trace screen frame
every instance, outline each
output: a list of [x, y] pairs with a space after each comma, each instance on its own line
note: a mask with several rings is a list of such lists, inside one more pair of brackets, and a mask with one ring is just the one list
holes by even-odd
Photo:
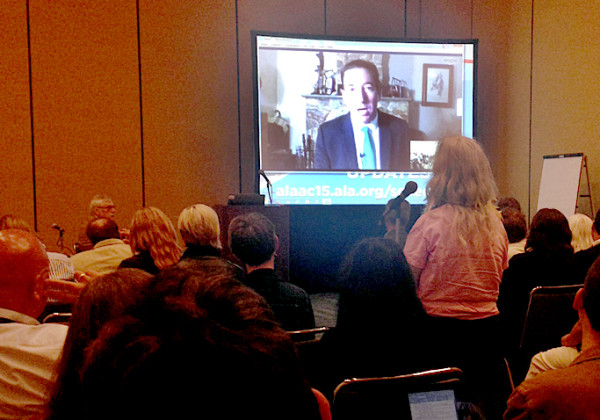
[[[472, 128], [473, 138], [477, 139], [478, 133], [478, 51], [479, 40], [475, 38], [425, 38], [370, 37], [339, 35], [326, 35], [306, 33], [279, 32], [256, 30], [251, 30], [252, 79], [253, 101], [253, 124], [252, 128], [254, 149], [254, 193], [260, 194], [261, 162], [260, 127], [260, 113], [258, 73], [258, 41], [259, 36], [328, 41], [346, 41], [386, 43], [395, 44], [399, 43], [444, 44], [470, 44], [473, 48], [473, 89]], [[319, 206], [324, 204], [309, 204]], [[354, 204], [339, 204], [344, 206]]]

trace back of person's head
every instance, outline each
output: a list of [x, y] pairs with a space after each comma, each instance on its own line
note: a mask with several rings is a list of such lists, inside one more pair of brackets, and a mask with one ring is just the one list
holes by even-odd
[[157, 275], [146, 290], [143, 301], [125, 316], [106, 324], [90, 347], [81, 373], [83, 392], [90, 418], [106, 418], [107, 413], [118, 411], [125, 419], [127, 415], [138, 418], [180, 418], [194, 412], [205, 418], [319, 419], [316, 401], [303, 375], [294, 344], [276, 321], [266, 301], [235, 278], [231, 265], [219, 259], [211, 259], [195, 266], [195, 270], [184, 270], [178, 267], [167, 268]]
[[600, 259], [596, 259], [588, 271], [584, 282], [583, 295], [583, 306], [592, 327], [595, 331], [600, 332]]
[[506, 208], [511, 208], [521, 213], [522, 211], [521, 206], [519, 202], [516, 198], [512, 197], [500, 197], [497, 202], [497, 206], [500, 211], [504, 210]]
[[0, 219], [0, 230], [11, 229], [18, 229], [30, 232], [32, 231], [29, 225], [26, 221], [15, 216], [11, 214], [4, 214]]
[[213, 248], [222, 249], [220, 238], [220, 226], [218, 216], [214, 210], [210, 207], [202, 204], [195, 204], [184, 209], [180, 214], [178, 220], [178, 229], [186, 245], [203, 246], [212, 246]]
[[269, 260], [276, 251], [276, 236], [274, 224], [263, 214], [254, 212], [240, 215], [231, 220], [228, 229], [228, 238], [231, 251], [245, 264], [252, 266], [258, 266]]
[[514, 208], [510, 207], [506, 207], [501, 211], [503, 224], [507, 233], [509, 243], [515, 243], [520, 241], [527, 237], [527, 224], [526, 219], [524, 214]]
[[50, 404], [51, 414], [50, 418], [70, 418], [82, 415], [81, 411], [83, 402], [79, 393], [79, 372], [83, 365], [84, 355], [87, 347], [97, 336], [104, 324], [122, 315], [141, 298], [144, 290], [153, 276], [141, 270], [130, 268], [123, 268], [111, 273], [97, 277], [83, 288], [76, 303], [74, 304], [68, 332], [65, 342], [57, 373], [57, 379]]
[[110, 239], [119, 239], [120, 237], [118, 226], [114, 220], [107, 218], [98, 218], [89, 222], [86, 228], [86, 234], [90, 240], [94, 245], [103, 240]]
[[576, 252], [590, 248], [593, 244], [592, 228], [594, 221], [588, 216], [582, 213], [576, 213], [569, 217], [568, 222], [572, 235], [572, 240], [571, 244]]
[[466, 208], [481, 209], [487, 206], [490, 201], [495, 200], [497, 195], [497, 188], [489, 162], [482, 148], [475, 140], [460, 136], [446, 138], [440, 141], [435, 156], [432, 170], [433, 174], [426, 187], [428, 207], [435, 208], [445, 204], [450, 204]]
[[377, 88], [379, 89], [381, 85], [381, 82], [379, 78], [379, 72], [375, 64], [369, 61], [360, 59], [356, 59], [348, 62], [344, 65], [340, 71], [341, 80], [342, 84], [342, 88], [344, 88], [344, 78], [346, 71], [353, 69], [359, 68], [364, 69], [369, 73], [371, 77], [377, 84]]
[[151, 256], [156, 266], [160, 269], [165, 268], [178, 262], [181, 256], [181, 250], [177, 243], [177, 237], [176, 232], [171, 221], [166, 214], [156, 207], [145, 207], [135, 212], [131, 221], [129, 239], [131, 248], [136, 253], [147, 251]]
[[572, 234], [570, 230], [567, 218], [558, 209], [542, 208], [534, 216], [531, 223], [529, 235], [527, 240], [526, 249], [535, 252], [548, 255], [569, 254], [573, 254], [573, 247], [571, 246]]
[[456, 241], [459, 246], [478, 246], [479, 241], [487, 241], [498, 232], [496, 227], [500, 217], [499, 213], [493, 203], [496, 199], [498, 190], [493, 176], [489, 162], [482, 148], [475, 140], [460, 136], [444, 138], [440, 141], [434, 157], [432, 172], [432, 178], [428, 181], [426, 189], [427, 203], [426, 212], [445, 205], [451, 205], [454, 213], [452, 222], [448, 227], [449, 238]]
[[31, 233], [18, 229], [0, 230], [0, 307], [19, 312], [34, 318], [38, 317], [42, 312], [46, 304], [45, 289], [45, 283], [49, 275], [49, 262], [44, 248], [40, 241]]
[[[353, 323], [372, 323], [376, 318], [382, 324], [392, 320], [384, 319], [383, 313], [389, 310], [403, 313], [406, 317], [422, 316], [424, 312], [422, 305], [417, 296], [415, 282], [410, 268], [399, 245], [392, 240], [381, 238], [367, 238], [358, 242], [345, 257], [340, 267], [338, 278], [340, 289], [340, 305], [338, 319], [338, 324]], [[397, 318], [391, 322], [398, 322]]]

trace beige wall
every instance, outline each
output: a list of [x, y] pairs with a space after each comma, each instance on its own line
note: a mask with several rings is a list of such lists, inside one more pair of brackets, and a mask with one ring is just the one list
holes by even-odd
[[229, 193], [253, 191], [255, 176], [250, 37], [251, 29], [315, 34], [425, 38], [479, 38], [478, 136], [490, 156], [502, 195], [515, 195], [527, 210], [535, 211], [543, 154], [583, 152], [588, 156], [595, 204], [600, 193], [597, 177], [600, 154], [594, 146], [598, 132], [598, 96], [595, 90], [598, 67], [600, 6], [593, 1], [567, 2], [518, 0], [500, 2], [493, 0], [382, 0], [375, 3], [365, 0], [308, 0], [300, 2], [289, 0], [168, 0], [164, 1], [136, 0], [87, 2], [39, 0], [10, 0], [2, 4], [0, 42], [0, 120], [3, 158], [0, 168], [0, 214], [13, 213], [36, 225], [43, 239], [51, 246], [57, 237], [51, 223], [57, 223], [67, 230], [66, 243], [70, 246], [86, 217], [88, 200], [96, 193], [111, 194], [118, 207], [117, 222], [126, 226], [132, 213], [144, 204], [159, 206], [175, 220], [181, 209], [194, 202], [225, 204]]

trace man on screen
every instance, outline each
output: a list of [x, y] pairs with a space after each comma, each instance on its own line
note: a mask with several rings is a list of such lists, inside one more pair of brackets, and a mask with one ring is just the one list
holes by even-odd
[[380, 170], [403, 171], [410, 169], [408, 125], [404, 120], [377, 110], [378, 102], [381, 96], [381, 85], [377, 68], [373, 63], [363, 60], [354, 60], [347, 63], [341, 70], [342, 90], [342, 97], [349, 112], [330, 121], [325, 122], [319, 127], [315, 150], [314, 169], [367, 170]]

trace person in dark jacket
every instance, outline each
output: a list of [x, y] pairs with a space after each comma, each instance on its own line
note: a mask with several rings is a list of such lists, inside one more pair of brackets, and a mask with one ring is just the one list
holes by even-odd
[[267, 217], [259, 213], [249, 213], [235, 217], [230, 223], [228, 230], [228, 240], [231, 251], [245, 265], [246, 273], [244, 282], [265, 298], [272, 308], [277, 318], [286, 330], [297, 330], [314, 328], [315, 324], [313, 309], [308, 295], [305, 290], [293, 284], [280, 279], [275, 270], [275, 259], [278, 241], [274, 225]]
[[572, 235], [566, 218], [559, 210], [546, 208], [539, 210], [533, 218], [524, 253], [516, 255], [509, 260], [509, 267], [504, 271], [500, 288], [498, 302], [501, 324], [503, 331], [507, 354], [515, 351], [519, 344], [529, 301], [529, 295], [532, 289], [538, 286], [550, 286], [582, 283], [582, 279], [578, 277], [575, 262], [573, 248], [571, 244]]

